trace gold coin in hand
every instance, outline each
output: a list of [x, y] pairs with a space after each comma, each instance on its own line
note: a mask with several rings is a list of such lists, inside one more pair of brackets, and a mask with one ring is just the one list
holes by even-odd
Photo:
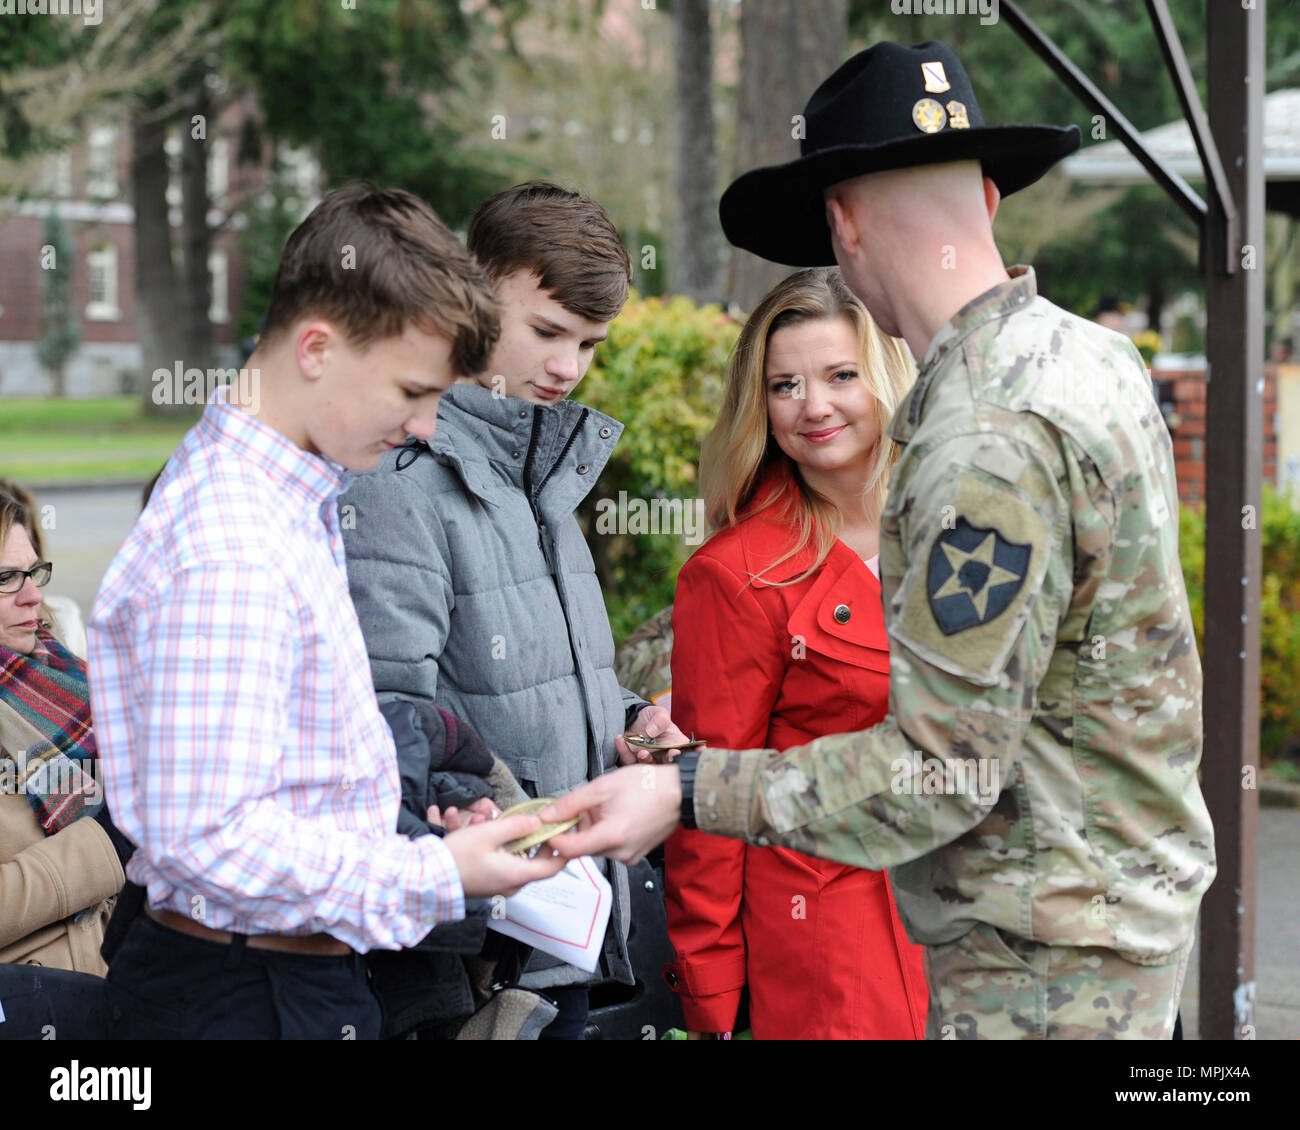
[[645, 734], [637, 732], [628, 732], [622, 735], [630, 748], [648, 752], [657, 764], [668, 764], [671, 759], [671, 755], [703, 747], [706, 743], [702, 739], [672, 744], [661, 743]]
[[[565, 821], [557, 822], [543, 822], [541, 826], [529, 835], [504, 845], [507, 851], [522, 854], [528, 852], [532, 848], [573, 827], [580, 821], [576, 816]], [[501, 813], [501, 819], [518, 814], [535, 815], [550, 804], [555, 803], [555, 798], [544, 797], [528, 800], [512, 806]]]

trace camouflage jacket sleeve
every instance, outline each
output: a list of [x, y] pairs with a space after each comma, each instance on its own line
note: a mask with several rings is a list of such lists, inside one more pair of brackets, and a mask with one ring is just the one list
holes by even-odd
[[776, 844], [847, 864], [879, 869], [914, 859], [950, 842], [995, 813], [1001, 786], [1009, 781], [1072, 591], [1069, 507], [1042, 451], [1004, 435], [983, 432], [950, 437], [913, 462], [905, 478], [895, 480], [881, 525], [882, 584], [891, 649], [890, 714], [871, 730], [825, 737], [785, 752], [708, 750], [700, 756], [694, 791], [694, 812], [700, 829], [765, 845]]

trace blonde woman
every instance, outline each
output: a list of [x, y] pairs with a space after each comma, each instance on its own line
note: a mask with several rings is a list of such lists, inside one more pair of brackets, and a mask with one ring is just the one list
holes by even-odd
[[[721, 416], [705, 447], [704, 490], [712, 535], [680, 572], [673, 617], [673, 716], [683, 730], [718, 747], [787, 749], [827, 734], [868, 728], [887, 714], [889, 660], [877, 567], [880, 512], [897, 449], [884, 429], [915, 375], [905, 344], [882, 334], [834, 268], [799, 271], [779, 284], [754, 310], [737, 343]], [[750, 1024], [755, 1038], [923, 1038], [928, 1003], [920, 948], [907, 941], [885, 873], [860, 870], [775, 847], [761, 848], [691, 830], [678, 830], [666, 845], [668, 922], [678, 960], [665, 973], [680, 994], [691, 1034], [726, 1037], [734, 1027], [743, 990], [748, 988]]]

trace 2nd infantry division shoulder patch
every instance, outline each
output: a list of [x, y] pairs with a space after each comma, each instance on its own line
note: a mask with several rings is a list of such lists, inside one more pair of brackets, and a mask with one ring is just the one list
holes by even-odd
[[904, 533], [912, 557], [886, 616], [891, 638], [913, 651], [918, 659], [979, 685], [996, 684], [1029, 615], [1044, 578], [1063, 519], [1037, 503], [1028, 491], [979, 469], [959, 464], [934, 493], [934, 500], [915, 503], [908, 529]]
[[1011, 541], [996, 529], [976, 527], [963, 516], [957, 519], [954, 527], [943, 531], [933, 544], [928, 562], [926, 592], [934, 621], [946, 637], [995, 619], [1011, 605], [1025, 583], [1028, 575], [1032, 546]]

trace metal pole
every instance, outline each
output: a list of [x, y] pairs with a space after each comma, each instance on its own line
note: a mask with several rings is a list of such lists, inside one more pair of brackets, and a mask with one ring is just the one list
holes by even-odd
[[1013, 0], [1001, 0], [1000, 16], [1053, 71], [1083, 104], [1103, 116], [1111, 130], [1160, 186], [1201, 229], [1206, 213], [1206, 204], [1184, 179], [1149, 150], [1139, 132], [1107, 97], [1073, 62], [1069, 57], [1024, 14]]
[[1214, 192], [1209, 193], [1206, 269], [1208, 390], [1207, 418], [1215, 422], [1207, 435], [1203, 788], [1214, 825], [1218, 875], [1202, 903], [1199, 1031], [1202, 1039], [1254, 1038], [1254, 954], [1258, 796], [1254, 780], [1258, 772], [1260, 669], [1261, 545], [1258, 519], [1261, 491], [1264, 316], [1264, 184], [1262, 167], [1266, 0], [1206, 4], [1209, 120], [1232, 198], [1236, 201], [1242, 242], [1236, 274], [1226, 274], [1216, 253], [1228, 238], [1229, 222]]
[[1145, 0], [1151, 20], [1184, 115], [1205, 171], [1208, 188], [1207, 195], [1215, 197], [1215, 202], [1226, 217], [1226, 240], [1209, 246], [1207, 250], [1214, 258], [1215, 268], [1232, 275], [1238, 268], [1237, 259], [1240, 239], [1238, 215], [1214, 140], [1192, 76], [1191, 71], [1165, 0]]

